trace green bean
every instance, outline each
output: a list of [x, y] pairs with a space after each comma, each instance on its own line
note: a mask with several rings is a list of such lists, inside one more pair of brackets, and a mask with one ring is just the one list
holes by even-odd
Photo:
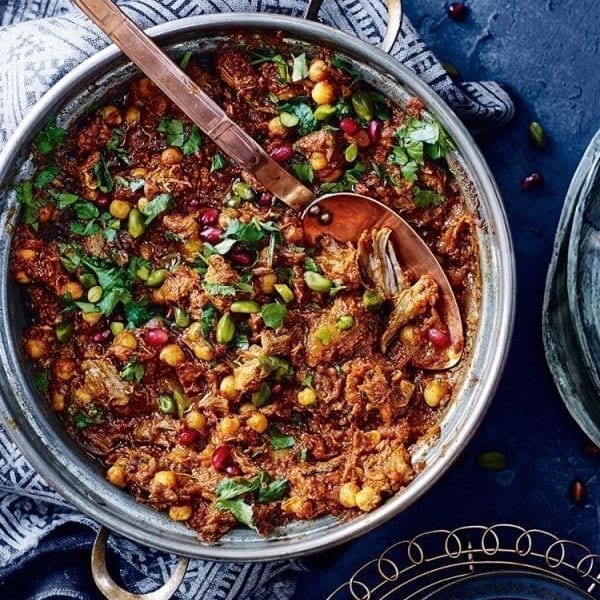
[[226, 344], [230, 342], [234, 338], [235, 334], [235, 322], [230, 312], [225, 313], [219, 320], [216, 327], [216, 339], [217, 343]]
[[540, 123], [534, 121], [529, 124], [529, 131], [531, 138], [533, 142], [538, 148], [543, 150], [546, 146], [546, 138], [544, 129]]
[[265, 405], [269, 400], [271, 396], [271, 388], [267, 383], [263, 382], [260, 387], [259, 391], [255, 392], [251, 395], [251, 403], [257, 407], [261, 407]]
[[363, 122], [369, 122], [373, 119], [374, 113], [373, 101], [369, 93], [365, 91], [357, 91], [352, 95], [351, 100], [354, 111], [358, 118]]
[[235, 195], [246, 201], [252, 201], [255, 197], [255, 192], [250, 185], [242, 181], [238, 181], [233, 186], [233, 191]]
[[347, 314], [341, 316], [337, 319], [336, 324], [337, 328], [342, 331], [351, 329], [354, 325], [355, 321], [354, 316]]
[[190, 318], [187, 312], [183, 309], [176, 307], [174, 311], [175, 323], [178, 327], [183, 327], [181, 328], [187, 327], [190, 323]]
[[125, 327], [123, 323], [115, 321], [116, 322], [111, 322], [110, 327], [111, 333], [115, 336], [119, 335], [121, 333], [125, 330]]
[[322, 293], [326, 293], [329, 292], [332, 286], [332, 282], [328, 279], [318, 273], [311, 271], [304, 271], [304, 280], [306, 284], [311, 290]]
[[175, 402], [172, 397], [166, 394], [159, 395], [157, 400], [160, 411], [165, 414], [175, 414], [176, 410], [176, 406]]
[[99, 285], [95, 285], [89, 289], [87, 294], [87, 298], [90, 303], [95, 303], [99, 302], [103, 295], [103, 288]]
[[261, 309], [259, 304], [257, 302], [249, 300], [243, 300], [239, 301], [233, 302], [230, 308], [231, 312], [236, 313], [251, 314], [260, 312]]
[[284, 127], [289, 128], [295, 127], [299, 122], [299, 117], [294, 114], [289, 113], [285, 112], [281, 112], [279, 117], [281, 122]]
[[358, 147], [356, 143], [352, 143], [345, 149], [344, 156], [346, 161], [350, 163], [354, 162], [357, 159], [358, 155]]
[[91, 288], [96, 285], [97, 285], [97, 281], [94, 275], [90, 273], [84, 273], [79, 276], [79, 280], [85, 289], [87, 289]]
[[151, 272], [146, 280], [145, 284], [149, 287], [158, 287], [164, 282], [168, 275], [168, 270], [163, 268], [164, 269], [158, 269]]
[[368, 309], [377, 309], [382, 305], [383, 301], [379, 294], [374, 291], [367, 290], [363, 293], [362, 300], [364, 307]]
[[317, 107], [314, 112], [314, 116], [317, 121], [322, 121], [332, 116], [336, 113], [336, 108], [333, 106], [328, 104], [324, 104]]
[[284, 284], [275, 284], [274, 287], [285, 303], [291, 302], [294, 298], [294, 294], [288, 285]]

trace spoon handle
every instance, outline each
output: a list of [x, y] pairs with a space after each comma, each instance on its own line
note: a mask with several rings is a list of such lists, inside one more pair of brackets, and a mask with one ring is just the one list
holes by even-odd
[[253, 174], [267, 189], [293, 209], [300, 211], [314, 198], [313, 193], [270, 157], [254, 139], [228, 117], [224, 111], [139, 28], [110, 0], [72, 0], [162, 91], [180, 109], [235, 162]]

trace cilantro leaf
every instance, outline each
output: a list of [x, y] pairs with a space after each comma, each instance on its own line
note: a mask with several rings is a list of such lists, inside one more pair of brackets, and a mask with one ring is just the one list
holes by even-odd
[[235, 296], [237, 292], [237, 288], [234, 286], [219, 283], [215, 282], [203, 281], [202, 284], [203, 289], [211, 296]]
[[277, 108], [280, 113], [287, 113], [295, 115], [298, 119], [298, 133], [302, 136], [306, 135], [318, 129], [319, 124], [310, 105], [302, 99], [298, 99], [284, 103]]
[[34, 179], [33, 184], [36, 189], [40, 189], [45, 187], [53, 181], [56, 177], [60, 171], [59, 167], [55, 166], [48, 166], [37, 173]]
[[241, 499], [232, 499], [230, 500], [219, 500], [216, 505], [219, 510], [226, 510], [232, 513], [235, 518], [241, 523], [254, 530], [258, 531], [254, 521], [252, 507]]
[[56, 149], [58, 147], [64, 144], [64, 141], [67, 135], [67, 131], [57, 125], [57, 121], [56, 117], [51, 117], [34, 139], [34, 143], [40, 152], [46, 156], [52, 154]]
[[125, 381], [135, 381], [139, 383], [143, 377], [145, 372], [145, 367], [134, 358], [128, 361], [120, 372], [120, 377]]
[[127, 320], [127, 326], [130, 330], [136, 328], [142, 325], [151, 319], [154, 315], [153, 311], [148, 306], [148, 298], [145, 296], [136, 301], [127, 302], [123, 308], [125, 316]]
[[35, 374], [34, 383], [37, 390], [43, 393], [47, 391], [49, 387], [50, 379], [50, 369], [43, 369], [43, 370]]
[[77, 429], [83, 429], [91, 425], [102, 423], [102, 412], [93, 404], [91, 404], [86, 407], [85, 411], [76, 411], [71, 409], [69, 410], [72, 422]]
[[16, 185], [15, 186], [17, 201], [23, 205], [23, 218], [24, 222], [32, 227], [36, 232], [39, 226], [38, 219], [38, 212], [43, 204], [43, 201], [37, 200], [34, 199], [33, 190], [33, 185], [31, 181], [25, 181]]
[[111, 137], [107, 143], [107, 149], [113, 152], [121, 162], [126, 165], [131, 165], [131, 160], [126, 149], [122, 147], [123, 139], [123, 131], [119, 128], [115, 128], [112, 133]]
[[157, 131], [165, 134], [167, 145], [172, 146], [181, 147], [184, 142], [184, 125], [181, 120], [164, 117], [162, 118], [157, 127]]
[[188, 137], [181, 147], [182, 151], [184, 155], [189, 155], [197, 153], [203, 144], [203, 138], [201, 133], [198, 127], [194, 124]]
[[278, 479], [268, 483], [267, 485], [260, 485], [258, 492], [258, 501], [261, 503], [269, 503], [281, 499], [288, 491], [288, 479]]
[[423, 190], [417, 187], [413, 188], [413, 198], [415, 205], [419, 208], [425, 208], [433, 206], [438, 206], [444, 202], [445, 198], [441, 195], [434, 192], [430, 190]]
[[70, 229], [72, 233], [83, 236], [89, 236], [94, 235], [103, 231], [99, 224], [92, 220], [86, 223], [72, 222], [70, 225]]
[[210, 171], [211, 173], [222, 169], [227, 165], [227, 161], [223, 155], [218, 152], [212, 158]]
[[320, 191], [325, 193], [347, 191], [351, 191], [354, 189], [354, 185], [359, 182], [361, 176], [366, 172], [367, 168], [365, 164], [361, 162], [356, 162], [352, 168], [347, 170], [341, 179], [336, 182], [321, 184]]
[[172, 204], [172, 200], [170, 194], [162, 193], [155, 197], [143, 207], [141, 211], [145, 217], [145, 225], [149, 225], [154, 219], [162, 213], [171, 208]]
[[94, 166], [92, 170], [97, 182], [98, 190], [104, 193], [110, 193], [113, 189], [113, 180], [107, 164], [103, 154], [101, 154], [99, 160]]
[[263, 306], [260, 313], [266, 326], [275, 329], [279, 328], [283, 323], [287, 314], [287, 309], [283, 304], [275, 303], [271, 303]]
[[305, 183], [312, 183], [314, 179], [314, 171], [310, 164], [296, 162], [291, 164], [292, 169], [296, 177], [301, 181]]
[[270, 440], [272, 448], [277, 450], [280, 449], [286, 449], [294, 446], [296, 442], [295, 438], [290, 435], [286, 435], [280, 431], [277, 427], [273, 426], [269, 430]]
[[226, 500], [235, 498], [257, 490], [260, 483], [258, 476], [250, 480], [242, 478], [226, 478], [228, 477], [222, 479], [216, 487], [215, 492], [218, 500]]
[[208, 304], [203, 307], [201, 315], [201, 327], [202, 335], [206, 340], [210, 333], [214, 328], [217, 314], [216, 308], [212, 304]]

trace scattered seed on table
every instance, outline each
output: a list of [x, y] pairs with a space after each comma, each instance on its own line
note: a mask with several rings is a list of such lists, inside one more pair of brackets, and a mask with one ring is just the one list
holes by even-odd
[[531, 121], [529, 125], [529, 131], [530, 137], [535, 146], [541, 150], [545, 149], [546, 145], [546, 137], [544, 129], [540, 123], [535, 121]]
[[496, 451], [482, 452], [478, 457], [477, 462], [480, 467], [487, 469], [500, 471], [506, 468], [506, 459], [503, 453]]
[[454, 2], [449, 5], [448, 10], [448, 15], [454, 20], [459, 21], [463, 20], [466, 16], [467, 12], [467, 8], [464, 2]]
[[532, 172], [523, 179], [521, 183], [522, 190], [530, 190], [543, 184], [544, 180], [543, 175], [539, 172]]
[[574, 504], [578, 506], [581, 506], [585, 504], [587, 493], [587, 489], [585, 483], [581, 479], [577, 478], [573, 480], [573, 481], [569, 489], [569, 495]]

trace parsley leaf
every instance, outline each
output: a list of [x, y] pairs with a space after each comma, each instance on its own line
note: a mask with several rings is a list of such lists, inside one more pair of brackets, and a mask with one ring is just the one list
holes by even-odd
[[148, 298], [145, 296], [136, 301], [127, 302], [123, 308], [125, 316], [127, 320], [127, 328], [132, 329], [139, 327], [151, 319], [154, 315], [153, 311], [148, 306]]
[[198, 127], [194, 124], [191, 129], [190, 133], [188, 137], [181, 147], [182, 151], [184, 155], [189, 155], [197, 153], [203, 144], [203, 138], [201, 133]]
[[211, 173], [222, 169], [227, 165], [227, 161], [223, 155], [218, 152], [212, 158], [210, 171]]
[[164, 117], [162, 118], [157, 127], [157, 131], [165, 134], [167, 145], [172, 146], [181, 147], [184, 142], [184, 125], [181, 120]]
[[441, 195], [434, 192], [430, 190], [423, 190], [415, 186], [413, 189], [413, 198], [415, 205], [419, 208], [424, 208], [434, 206], [438, 206], [444, 202], [445, 198]]
[[284, 449], [292, 447], [295, 445], [296, 441], [294, 437], [290, 435], [286, 435], [280, 431], [277, 427], [273, 426], [269, 429], [270, 440], [272, 448], [277, 450], [280, 449]]
[[310, 105], [302, 99], [298, 99], [284, 103], [277, 108], [280, 113], [287, 113], [295, 115], [298, 119], [298, 133], [302, 136], [306, 135], [318, 129], [319, 124]]
[[77, 429], [83, 429], [91, 425], [102, 423], [102, 412], [93, 404], [91, 404], [86, 407], [85, 411], [76, 411], [72, 409], [69, 410], [72, 422]]
[[201, 327], [202, 335], [206, 340], [210, 333], [214, 328], [217, 314], [216, 308], [212, 304], [208, 304], [203, 307], [201, 315]]
[[122, 147], [123, 139], [123, 131], [119, 128], [115, 128], [112, 133], [111, 137], [107, 143], [107, 149], [113, 152], [121, 162], [126, 165], [131, 165], [131, 160], [126, 149]]
[[67, 131], [57, 125], [57, 121], [56, 117], [51, 117], [46, 123], [42, 129], [37, 135], [34, 140], [34, 143], [40, 152], [46, 156], [52, 154], [58, 146], [62, 146], [67, 135]]
[[314, 171], [310, 164], [296, 162], [291, 164], [292, 169], [296, 177], [301, 181], [305, 183], [312, 183], [314, 179]]
[[139, 383], [143, 377], [145, 372], [144, 366], [140, 363], [135, 358], [128, 361], [120, 372], [121, 378], [125, 381], [135, 381]]
[[104, 193], [110, 193], [113, 189], [113, 180], [104, 156], [101, 153], [99, 161], [94, 166], [92, 170], [97, 181], [98, 190]]
[[259, 487], [258, 494], [258, 501], [261, 503], [269, 503], [281, 499], [288, 491], [288, 479], [277, 479]]
[[226, 510], [232, 513], [235, 518], [241, 523], [254, 530], [258, 531], [254, 521], [252, 507], [241, 499], [232, 499], [230, 500], [219, 500], [216, 505], [219, 510]]
[[143, 207], [141, 211], [145, 217], [145, 225], [149, 225], [154, 219], [162, 213], [171, 208], [172, 204], [171, 195], [163, 193], [155, 197]]
[[70, 229], [72, 233], [83, 236], [89, 236], [94, 235], [103, 231], [99, 224], [93, 220], [86, 223], [72, 222], [70, 225]]
[[43, 204], [43, 201], [37, 200], [34, 199], [33, 190], [33, 186], [31, 181], [25, 181], [15, 186], [15, 190], [17, 199], [23, 206], [23, 216], [24, 222], [32, 227], [36, 232], [39, 226], [38, 219], [38, 212]]
[[277, 303], [270, 303], [263, 306], [260, 313], [266, 326], [275, 329], [279, 328], [283, 323], [287, 314], [287, 309], [284, 305]]
[[53, 181], [60, 171], [58, 166], [48, 166], [37, 173], [34, 179], [33, 184], [36, 189], [40, 189], [45, 187]]
[[351, 191], [354, 189], [354, 185], [359, 182], [360, 177], [366, 172], [367, 168], [365, 164], [361, 162], [357, 162], [352, 168], [347, 170], [341, 179], [336, 182], [321, 184], [320, 191], [325, 193], [347, 191]]

